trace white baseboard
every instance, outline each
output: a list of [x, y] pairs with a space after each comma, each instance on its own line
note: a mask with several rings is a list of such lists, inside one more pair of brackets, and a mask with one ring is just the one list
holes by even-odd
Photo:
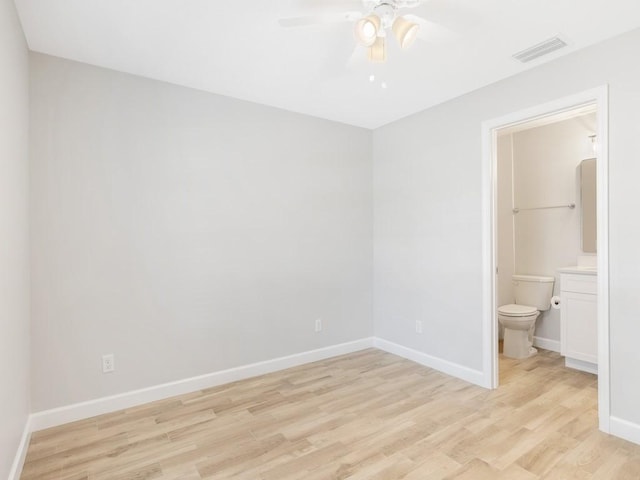
[[598, 368], [597, 364], [576, 359], [567, 357], [565, 357], [565, 365], [566, 367], [582, 371], [596, 375], [598, 375]]
[[640, 444], [640, 425], [638, 424], [627, 421], [611, 415], [609, 424], [610, 430], [610, 434], [627, 440], [636, 444]]
[[31, 431], [36, 431], [103, 414], [108, 413], [159, 400], [273, 372], [373, 347], [373, 338], [365, 338], [359, 340], [318, 349], [238, 367], [146, 388], [39, 412], [33, 413], [30, 419]]
[[[373, 347], [402, 357], [420, 364], [480, 386], [486, 387], [485, 377], [482, 371], [476, 370], [379, 338], [371, 337], [279, 358], [181, 380], [147, 388], [31, 414], [28, 419], [9, 475], [8, 480], [19, 480], [27, 453], [31, 432], [103, 414], [170, 397], [261, 375]], [[640, 425], [612, 416], [610, 420], [610, 433], [640, 445]], [[536, 345], [553, 351], [554, 340], [539, 339], [543, 342]]]
[[373, 347], [386, 351], [480, 386], [486, 386], [483, 372], [475, 370], [381, 339], [371, 337], [355, 341], [238, 367], [146, 388], [34, 413], [30, 417], [29, 432], [36, 431], [84, 419], [187, 393], [253, 377]]
[[533, 344], [535, 347], [539, 347], [543, 349], [555, 352], [560, 353], [561, 349], [560, 341], [548, 339], [546, 338], [534, 336], [533, 340]]
[[31, 425], [31, 416], [27, 417], [27, 418], [19, 446], [14, 459], [11, 469], [9, 473], [8, 480], [19, 480], [21, 475], [29, 445], [32, 430]]
[[486, 382], [485, 377], [482, 371], [476, 370], [414, 350], [389, 341], [378, 338], [374, 338], [374, 346], [385, 351], [402, 357], [420, 364], [480, 386], [486, 387]]

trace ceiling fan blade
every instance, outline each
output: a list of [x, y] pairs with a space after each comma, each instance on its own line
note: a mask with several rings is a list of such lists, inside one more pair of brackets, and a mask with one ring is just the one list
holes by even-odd
[[417, 15], [411, 14], [407, 14], [402, 16], [420, 26], [417, 36], [420, 40], [426, 41], [432, 43], [440, 43], [454, 40], [460, 35], [450, 29], [439, 24], [425, 19]]
[[347, 70], [352, 70], [357, 69], [366, 65], [367, 61], [367, 53], [366, 48], [356, 44], [353, 49], [350, 55], [349, 55], [345, 64]]
[[354, 21], [361, 18], [362, 14], [359, 12], [342, 12], [344, 13], [311, 15], [305, 16], [284, 18], [280, 18], [278, 22], [281, 27], [288, 28], [304, 27], [318, 25], [324, 25], [337, 23]]
[[340, 37], [334, 37], [329, 48], [331, 53], [322, 59], [322, 71], [329, 72], [332, 77], [340, 77], [344, 75], [351, 66], [352, 59], [358, 55], [354, 55], [355, 50], [363, 47], [357, 47], [353, 48], [354, 43], [348, 34], [346, 37], [341, 35]]

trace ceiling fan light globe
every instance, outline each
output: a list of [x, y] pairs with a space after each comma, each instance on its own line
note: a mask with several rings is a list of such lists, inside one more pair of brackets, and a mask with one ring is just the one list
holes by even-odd
[[377, 34], [375, 27], [372, 22], [367, 21], [363, 24], [362, 31], [364, 37], [368, 39], [375, 37]]
[[362, 46], [369, 47], [375, 43], [380, 26], [380, 18], [376, 15], [372, 14], [358, 20], [354, 26], [354, 35], [357, 42]]
[[385, 38], [383, 37], [377, 37], [373, 45], [368, 48], [368, 59], [373, 63], [383, 63], [387, 61]]
[[392, 26], [392, 30], [401, 48], [405, 49], [410, 47], [415, 41], [420, 27], [419, 25], [400, 16], [394, 22]]

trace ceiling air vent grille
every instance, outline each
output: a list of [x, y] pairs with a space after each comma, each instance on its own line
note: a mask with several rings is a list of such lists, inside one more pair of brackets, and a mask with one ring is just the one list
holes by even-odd
[[558, 37], [554, 37], [513, 55], [513, 58], [523, 63], [526, 63], [543, 56], [567, 46], [567, 43]]

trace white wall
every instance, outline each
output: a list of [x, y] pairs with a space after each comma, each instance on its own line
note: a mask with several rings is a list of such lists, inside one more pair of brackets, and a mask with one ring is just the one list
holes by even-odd
[[[372, 332], [372, 197], [371, 136], [370, 131], [37, 54], [31, 54], [31, 156], [33, 279], [33, 409], [41, 410], [371, 336]], [[101, 354], [115, 353], [116, 373], [101, 374]], [[324, 331], [314, 333], [315, 319], [324, 319]]]
[[[374, 318], [377, 336], [476, 370], [482, 370], [482, 211], [481, 122], [608, 83], [610, 91], [610, 270], [611, 408], [614, 416], [640, 425], [640, 384], [636, 382], [640, 353], [637, 344], [640, 333], [638, 287], [640, 283], [640, 228], [635, 220], [640, 203], [638, 147], [640, 132], [640, 65], [637, 61], [640, 29], [572, 54], [376, 130], [374, 136]], [[414, 334], [413, 321], [420, 318], [425, 321], [423, 335]]]
[[29, 274], [28, 229], [28, 51], [12, 0], [0, 0], [0, 234], [3, 238], [0, 242], [0, 478], [7, 478], [24, 429], [30, 406], [29, 383]]
[[[499, 304], [513, 302], [513, 291], [510, 277], [513, 273], [552, 276], [556, 277], [553, 294], [559, 295], [560, 288], [558, 268], [577, 264], [577, 258], [581, 255], [579, 163], [590, 155], [588, 136], [596, 132], [596, 114], [592, 113], [545, 125], [521, 130], [500, 137], [498, 145], [498, 187], [513, 192], [513, 198], [498, 194], [498, 257], [500, 268], [498, 279], [498, 294]], [[536, 337], [560, 342], [560, 310], [550, 309], [540, 315], [536, 323]], [[567, 208], [536, 210], [523, 210], [513, 216], [512, 207], [525, 208], [558, 205], [566, 205], [572, 203], [578, 206], [574, 209]], [[500, 260], [510, 258], [512, 262], [504, 265]], [[510, 148], [500, 150], [501, 144], [509, 144]]]

